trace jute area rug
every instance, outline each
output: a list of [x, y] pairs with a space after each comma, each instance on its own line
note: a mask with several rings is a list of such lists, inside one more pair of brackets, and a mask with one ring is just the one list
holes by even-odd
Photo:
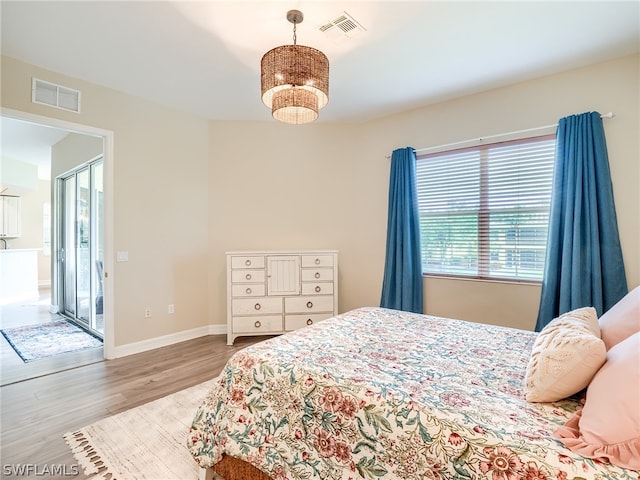
[[186, 480], [198, 478], [198, 467], [186, 447], [187, 436], [193, 419], [198, 407], [215, 381], [214, 379], [102, 420], [74, 432], [69, 432], [63, 436], [72, 450], [76, 459], [86, 475], [92, 475], [90, 480]]

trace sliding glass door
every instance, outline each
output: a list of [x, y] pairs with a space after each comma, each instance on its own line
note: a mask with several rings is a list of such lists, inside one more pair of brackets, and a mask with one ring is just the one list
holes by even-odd
[[103, 167], [102, 157], [61, 177], [59, 181], [61, 247], [59, 256], [60, 264], [60, 309], [61, 313], [101, 338], [104, 332], [102, 287], [103, 271]]

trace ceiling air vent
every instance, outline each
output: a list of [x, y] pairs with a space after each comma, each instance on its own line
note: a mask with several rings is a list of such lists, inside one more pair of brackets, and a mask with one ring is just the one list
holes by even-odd
[[333, 20], [326, 23], [319, 27], [319, 31], [336, 40], [344, 39], [344, 37], [351, 38], [367, 30], [350, 15], [346, 12], [343, 12]]
[[51, 106], [62, 109], [79, 113], [80, 111], [80, 91], [34, 78], [32, 80], [32, 102]]

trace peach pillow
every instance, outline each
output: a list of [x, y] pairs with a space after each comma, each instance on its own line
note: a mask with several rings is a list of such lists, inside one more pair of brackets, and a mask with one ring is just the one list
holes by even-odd
[[635, 333], [640, 332], [640, 285], [630, 292], [600, 317], [599, 322], [601, 333], [601, 337], [606, 345], [607, 350]]
[[585, 457], [606, 460], [615, 465], [634, 470], [640, 470], [640, 333], [636, 333], [613, 347], [607, 354], [607, 361], [593, 379], [587, 390], [586, 400], [583, 409], [578, 411], [565, 425], [552, 434], [574, 452]]
[[593, 307], [584, 307], [564, 314], [553, 320], [543, 328], [534, 342], [525, 377], [525, 399], [530, 402], [552, 402], [568, 397], [586, 388], [595, 374], [605, 361], [606, 355], [606, 348], [600, 337], [597, 314]]

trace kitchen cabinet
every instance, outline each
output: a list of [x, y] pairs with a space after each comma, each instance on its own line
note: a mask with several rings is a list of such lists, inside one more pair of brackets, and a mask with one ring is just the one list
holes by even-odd
[[21, 232], [20, 203], [20, 197], [15, 196], [1, 195], [0, 198], [0, 237], [5, 238], [15, 238], [20, 237]]

